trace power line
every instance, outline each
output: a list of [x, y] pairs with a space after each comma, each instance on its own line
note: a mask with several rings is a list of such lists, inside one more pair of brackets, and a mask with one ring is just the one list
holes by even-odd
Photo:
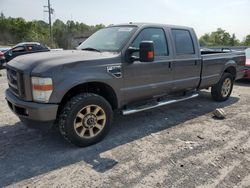
[[48, 5], [43, 7], [45, 8], [44, 12], [47, 12], [49, 16], [49, 28], [50, 36], [51, 44], [53, 44], [52, 28], [51, 14], [54, 14], [54, 9], [51, 7], [50, 0], [48, 0]]

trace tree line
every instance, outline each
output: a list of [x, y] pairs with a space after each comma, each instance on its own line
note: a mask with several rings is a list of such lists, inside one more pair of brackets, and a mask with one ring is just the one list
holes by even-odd
[[[27, 41], [31, 41], [40, 42], [50, 47], [55, 48], [71, 49], [76, 46], [72, 46], [72, 41], [75, 37], [88, 36], [105, 26], [102, 24], [91, 26], [83, 23], [75, 22], [71, 20], [67, 21], [66, 23], [58, 19], [54, 22], [52, 26], [53, 39], [51, 42], [49, 31], [49, 25], [45, 22], [40, 20], [28, 21], [22, 18], [5, 17], [3, 13], [1, 13], [0, 18], [0, 45], [13, 45], [20, 42]], [[248, 35], [241, 41], [236, 38], [235, 34], [231, 34], [224, 30], [218, 27], [217, 31], [211, 33], [207, 33], [201, 36], [199, 40], [202, 47], [203, 46], [209, 47], [216, 46], [250, 46], [250, 34]]]
[[50, 38], [49, 25], [45, 22], [40, 20], [28, 21], [22, 18], [5, 17], [3, 13], [1, 13], [0, 18], [0, 45], [12, 45], [16, 44], [20, 42], [29, 41], [33, 41], [42, 43], [50, 47], [55, 48], [71, 49], [76, 46], [72, 46], [72, 41], [75, 37], [88, 36], [101, 28], [106, 27], [102, 24], [100, 24], [93, 26], [88, 25], [83, 23], [75, 22], [70, 20], [65, 23], [58, 19], [54, 22], [52, 26], [53, 39], [51, 42]]
[[212, 33], [207, 33], [201, 36], [199, 40], [201, 46], [211, 47], [226, 46], [250, 46], [250, 34], [248, 35], [241, 41], [238, 39], [237, 39], [235, 34], [231, 34], [227, 32], [227, 31], [220, 28], [218, 28], [217, 31], [211, 32]]

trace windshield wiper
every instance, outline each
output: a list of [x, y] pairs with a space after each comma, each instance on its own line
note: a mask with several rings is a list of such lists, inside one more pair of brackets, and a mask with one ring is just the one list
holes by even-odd
[[83, 50], [90, 51], [102, 52], [100, 50], [90, 47], [86, 48], [81, 49]]

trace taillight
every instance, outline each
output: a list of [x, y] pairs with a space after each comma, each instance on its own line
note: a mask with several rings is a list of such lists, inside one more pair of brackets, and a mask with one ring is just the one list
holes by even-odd
[[2, 52], [0, 52], [0, 59], [5, 59], [4, 53]]

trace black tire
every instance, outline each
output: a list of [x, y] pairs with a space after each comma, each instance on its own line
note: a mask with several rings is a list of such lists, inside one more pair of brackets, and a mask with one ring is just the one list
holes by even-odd
[[[69, 100], [63, 108], [60, 114], [59, 115], [59, 128], [62, 135], [65, 139], [71, 143], [75, 144], [76, 146], [85, 147], [96, 143], [102, 140], [108, 133], [111, 127], [113, 116], [113, 112], [111, 107], [109, 103], [102, 97], [98, 95], [91, 93], [82, 93], [80, 94], [75, 96]], [[105, 122], [103, 126], [102, 130], [100, 130], [98, 134], [91, 138], [84, 138], [80, 136], [75, 127], [75, 122], [78, 117], [77, 115], [81, 112], [82, 109], [86, 108], [92, 105], [94, 105], [100, 107], [105, 114]], [[84, 129], [85, 123], [81, 122], [84, 126], [83, 127]]]
[[[219, 82], [216, 85], [212, 86], [211, 93], [212, 96], [215, 101], [222, 102], [227, 100], [230, 96], [233, 89], [234, 79], [232, 74], [228, 73], [224, 73], [221, 78]], [[225, 95], [222, 94], [223, 88], [223, 83], [226, 81], [224, 80], [228, 80], [229, 78], [231, 82], [231, 85], [229, 90], [227, 94]]]

